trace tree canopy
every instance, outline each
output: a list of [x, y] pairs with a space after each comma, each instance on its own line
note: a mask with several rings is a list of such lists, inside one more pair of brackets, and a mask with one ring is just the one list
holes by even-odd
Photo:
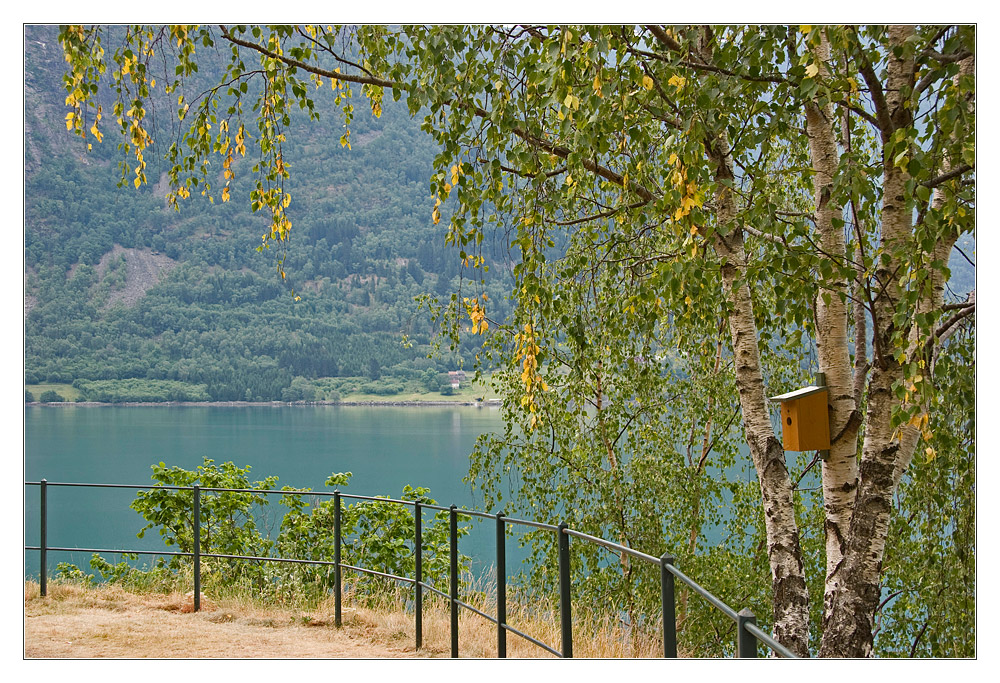
[[[376, 118], [387, 96], [405, 102], [440, 148], [430, 181], [433, 223], [447, 216], [447, 239], [471, 273], [509, 266], [514, 279], [511, 316], [491, 317], [496, 303], [481, 291], [459, 295], [441, 317], [449, 333], [482, 336], [482, 356], [502, 363], [508, 434], [481, 443], [469, 476], [491, 495], [495, 479], [514, 471], [522, 487], [521, 501], [631, 544], [687, 536], [693, 553], [716, 506], [725, 501], [741, 514], [732, 535], [758, 542], [729, 547], [748, 569], [767, 567], [772, 628], [778, 640], [800, 655], [868, 656], [888, 606], [883, 592], [898, 580], [910, 607], [934, 599], [928, 573], [901, 557], [905, 543], [922, 543], [895, 525], [890, 510], [903, 493], [945, 510], [911, 485], [914, 467], [950, 480], [960, 501], [952, 521], [927, 536], [966, 579], [973, 559], [958, 535], [974, 515], [974, 443], [955, 438], [974, 423], [971, 369], [943, 375], [974, 343], [975, 290], [963, 299], [948, 293], [949, 260], [958, 239], [975, 231], [975, 29], [969, 26], [520, 26], [365, 27], [300, 26], [130, 27], [111, 45], [100, 28], [64, 27], [59, 35], [67, 57], [67, 127], [99, 141], [110, 119], [121, 133], [123, 180], [141, 187], [153, 139], [149, 122], [155, 106], [170, 110], [177, 125], [167, 152], [172, 202], [201, 191], [226, 203], [242, 156], [253, 158], [249, 206], [269, 219], [261, 245], [280, 244], [291, 232], [286, 154], [294, 108], [319, 118], [315, 89], [332, 89], [345, 128], [339, 142], [350, 148], [357, 89]], [[822, 372], [829, 389], [830, 452], [786, 460], [765, 398], [807, 382], [811, 372]], [[957, 602], [939, 612], [914, 607], [901, 613], [897, 648], [952, 654], [961, 636], [946, 620], [963, 620]], [[623, 557], [617, 569], [624, 579], [603, 579], [595, 556], [593, 595], [619, 595], [629, 610], [642, 596]], [[201, 86], [198, 58], [216, 50], [227, 55], [223, 76]], [[757, 481], [742, 487], [722, 473], [747, 452]], [[511, 246], [507, 261], [493, 262], [482, 246], [499, 234]], [[810, 506], [802, 478], [817, 471], [820, 499]], [[110, 115], [101, 104], [99, 82], [110, 84]], [[933, 619], [940, 637], [927, 649], [926, 630]]]

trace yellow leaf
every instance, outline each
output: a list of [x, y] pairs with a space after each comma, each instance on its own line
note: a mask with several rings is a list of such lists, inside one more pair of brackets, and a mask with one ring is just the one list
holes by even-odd
[[138, 176], [134, 179], [133, 183], [135, 187], [135, 188], [139, 188], [141, 184], [141, 180]]
[[601, 85], [600, 74], [597, 74], [593, 81], [593, 90], [599, 97], [603, 97], [601, 89]]
[[926, 463], [932, 462], [936, 457], [936, 453], [935, 449], [931, 447], [927, 447], [925, 450]]
[[812, 30], [812, 26], [810, 25], [800, 25], [800, 32], [804, 34], [808, 33]]
[[682, 77], [675, 74], [668, 80], [668, 84], [676, 87], [678, 91], [682, 89], [686, 83], [686, 78]]
[[818, 74], [819, 68], [817, 64], [813, 61], [806, 69], [806, 73], [808, 78], [814, 78]]
[[652, 89], [654, 84], [652, 78], [647, 75], [644, 75], [642, 81], [643, 87], [648, 90]]
[[225, 187], [222, 191], [221, 196], [223, 202], [228, 202], [230, 198], [230, 189], [229, 187]]

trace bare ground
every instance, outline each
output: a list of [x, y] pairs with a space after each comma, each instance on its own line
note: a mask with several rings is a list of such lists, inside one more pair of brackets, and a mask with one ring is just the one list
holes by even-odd
[[345, 610], [343, 629], [334, 628], [332, 615], [278, 610], [259, 611], [239, 605], [221, 606], [206, 600], [197, 614], [191, 611], [192, 597], [182, 595], [137, 595], [114, 589], [83, 589], [72, 586], [50, 586], [47, 598], [39, 598], [36, 585], [33, 592], [26, 586], [24, 625], [24, 656], [29, 659], [40, 658], [334, 658], [376, 659], [436, 656], [435, 649], [415, 651], [411, 633], [369, 620], [352, 610]]

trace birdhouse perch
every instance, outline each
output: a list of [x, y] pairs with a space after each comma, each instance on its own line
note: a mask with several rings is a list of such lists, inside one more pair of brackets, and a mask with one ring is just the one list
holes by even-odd
[[791, 451], [827, 451], [830, 447], [830, 436], [827, 393], [827, 386], [809, 386], [788, 393], [772, 397], [768, 400], [780, 402], [783, 449]]

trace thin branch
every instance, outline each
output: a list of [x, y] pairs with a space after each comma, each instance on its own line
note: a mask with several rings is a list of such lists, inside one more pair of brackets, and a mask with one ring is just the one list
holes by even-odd
[[792, 488], [794, 490], [800, 490], [798, 487], [799, 484], [805, 476], [820, 460], [820, 456], [818, 450], [811, 461], [800, 474]]
[[965, 50], [954, 53], [950, 53], [946, 54], [938, 52], [932, 49], [928, 48], [921, 53], [921, 56], [928, 57], [937, 61], [941, 64], [948, 64], [964, 60], [973, 56], [973, 53]]
[[646, 25], [645, 28], [651, 32], [654, 36], [670, 50], [679, 53], [683, 51], [682, 45], [669, 36], [662, 27], [654, 25]]
[[[947, 320], [937, 327], [934, 333], [934, 338], [940, 338], [944, 335], [954, 326], [975, 312], [975, 301], [973, 300], [970, 305], [952, 316]], [[974, 298], [974, 290], [970, 296]]]
[[953, 244], [953, 249], [957, 250], [962, 257], [975, 269], [975, 264], [964, 252], [959, 246]]
[[876, 117], [879, 129], [884, 140], [888, 140], [894, 129], [882, 85], [877, 76], [861, 45], [860, 39], [855, 30], [855, 37], [858, 42], [858, 54], [860, 65], [860, 72], [869, 88], [872, 99], [876, 109]]
[[396, 88], [404, 90], [410, 90], [406, 84], [371, 76], [363, 76], [333, 71], [300, 61], [282, 54], [276, 53], [258, 44], [238, 38], [232, 35], [226, 27], [219, 25], [225, 39], [232, 43], [252, 50], [290, 66], [312, 73], [330, 78], [354, 83], [372, 85], [388, 88]]
[[922, 186], [932, 189], [945, 182], [962, 175], [967, 172], [975, 169], [974, 165], [962, 164], [954, 169], [937, 177], [921, 183]]
[[646, 201], [640, 201], [622, 207], [618, 207], [596, 214], [568, 221], [552, 221], [553, 224], [563, 227], [571, 226], [613, 216], [625, 210], [630, 210], [644, 206], [649, 203]]

